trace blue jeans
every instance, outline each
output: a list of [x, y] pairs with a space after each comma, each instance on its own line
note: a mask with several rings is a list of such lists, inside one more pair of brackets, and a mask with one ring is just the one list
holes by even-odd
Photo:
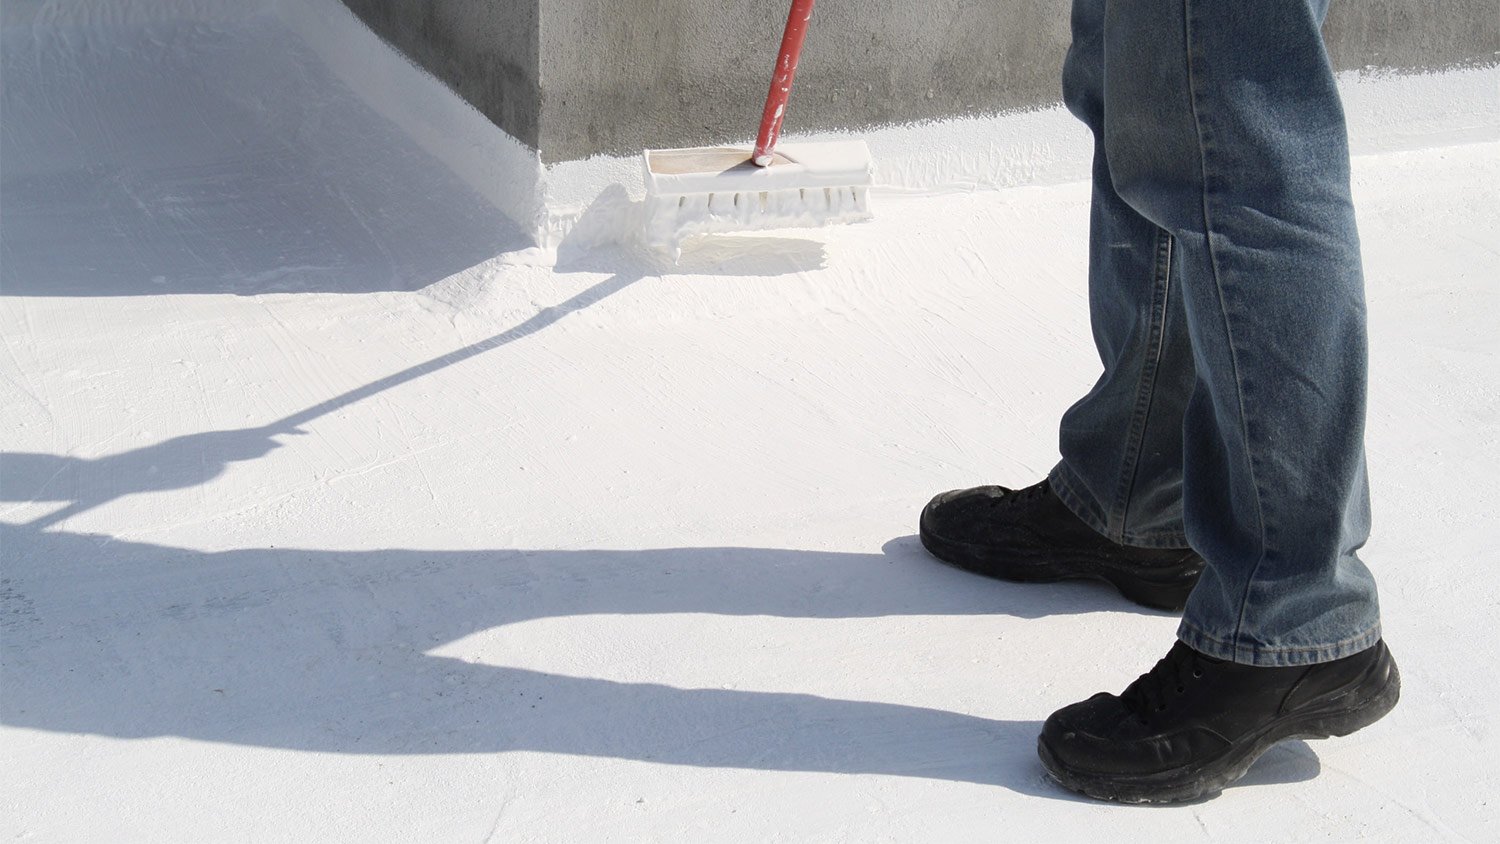
[[1369, 509], [1363, 445], [1366, 392], [1366, 317], [1358, 240], [1350, 194], [1347, 140], [1342, 109], [1320, 31], [1328, 0], [1074, 0], [1072, 43], [1064, 70], [1064, 101], [1095, 134], [1089, 287], [1092, 328], [1105, 371], [1091, 392], [1066, 413], [1059, 433], [1062, 459], [1049, 478], [1062, 501], [1097, 530], [1124, 545], [1195, 548], [1208, 564], [1188, 602], [1178, 637], [1200, 652], [1249, 665], [1280, 666], [1329, 661], [1368, 648], [1380, 638], [1375, 583], [1356, 553], [1368, 537]]

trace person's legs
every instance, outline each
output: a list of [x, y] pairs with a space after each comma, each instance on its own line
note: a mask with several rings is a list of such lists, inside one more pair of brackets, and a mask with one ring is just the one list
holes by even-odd
[[1203, 654], [1252, 665], [1295, 665], [1332, 660], [1367, 648], [1380, 638], [1374, 581], [1355, 553], [1366, 539], [1369, 522], [1363, 447], [1366, 377], [1365, 310], [1343, 112], [1319, 31], [1327, 0], [1260, 0], [1251, 4], [1212, 0], [1107, 0], [1104, 24], [1104, 143], [1115, 189], [1129, 206], [1173, 234], [1196, 376], [1183, 424], [1183, 509], [1188, 540], [1209, 564], [1186, 609], [1180, 638]]
[[[1044, 727], [1039, 750], [1050, 773], [1062, 783], [1095, 796], [1132, 800], [1179, 800], [1214, 792], [1243, 773], [1262, 751], [1281, 738], [1343, 735], [1382, 717], [1399, 695], [1399, 676], [1380, 638], [1374, 581], [1356, 555], [1369, 530], [1362, 440], [1365, 393], [1365, 315], [1342, 111], [1319, 31], [1327, 0], [1177, 0], [1076, 0], [1075, 21], [1096, 22], [1101, 67], [1102, 120], [1094, 124], [1115, 195], [1140, 216], [1171, 234], [1171, 256], [1181, 292], [1195, 379], [1182, 418], [1182, 516], [1188, 541], [1207, 560], [1204, 575], [1191, 594], [1173, 652], [1120, 696], [1100, 695], [1057, 712]], [[1106, 465], [1088, 491], [1109, 519], [1112, 500], [1128, 532], [1132, 497], [1110, 499]], [[1063, 476], [1085, 476], [1077, 463], [1095, 452], [1064, 453]], [[1098, 389], [1072, 415], [1097, 403]], [[1094, 321], [1126, 318], [1104, 310]], [[1158, 384], [1151, 407], [1165, 395]]]
[[1105, 370], [1092, 390], [1063, 417], [1060, 435], [1061, 461], [1042, 483], [1018, 491], [992, 485], [945, 492], [935, 497], [921, 513], [919, 535], [925, 547], [940, 560], [987, 576], [1026, 582], [1095, 577], [1112, 583], [1130, 600], [1151, 608], [1181, 610], [1200, 577], [1204, 560], [1189, 546], [1182, 518], [1182, 422], [1195, 379], [1174, 236], [1130, 206], [1116, 191], [1105, 143], [1105, 0], [1078, 0], [1073, 13], [1073, 43], [1066, 60], [1063, 83], [1065, 103], [1095, 134], [1089, 275], [1089, 299], [1093, 335]]
[[1014, 581], [1048, 581], [1069, 578], [1106, 579], [1134, 602], [1154, 608], [1181, 610], [1200, 576], [1204, 561], [1188, 544], [1182, 521], [1182, 418], [1195, 380], [1173, 236], [1132, 208], [1115, 191], [1103, 137], [1105, 125], [1104, 2], [1095, 0], [1074, 6], [1074, 41], [1063, 76], [1066, 105], [1096, 133], [1091, 221], [1090, 306], [1094, 336], [1105, 371], [1091, 392], [1064, 416], [1061, 434], [1062, 461], [1043, 482], [1020, 490], [986, 486], [941, 493], [924, 509], [920, 521], [920, 540], [935, 557], [967, 570]]
[[1104, 370], [1092, 390], [1064, 415], [1060, 428], [1061, 461], [1048, 478], [1061, 500], [1086, 523], [1115, 542], [1144, 547], [1187, 547], [1182, 515], [1182, 422], [1194, 382], [1194, 365], [1184, 313], [1180, 258], [1172, 234], [1131, 207], [1116, 191], [1105, 138], [1105, 1], [1081, 0], [1073, 8], [1072, 40], [1063, 71], [1064, 103], [1095, 135], [1090, 226], [1089, 303], [1093, 336]]

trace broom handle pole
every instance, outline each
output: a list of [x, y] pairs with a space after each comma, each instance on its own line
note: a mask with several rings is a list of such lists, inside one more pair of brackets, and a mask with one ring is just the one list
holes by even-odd
[[784, 33], [762, 117], [752, 160], [758, 167], [771, 164], [773, 150], [779, 138], [786, 107], [815, 0], [793, 0]]

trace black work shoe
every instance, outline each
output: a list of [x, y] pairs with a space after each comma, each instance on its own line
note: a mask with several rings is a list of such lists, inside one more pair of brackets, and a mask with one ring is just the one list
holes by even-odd
[[1264, 752], [1279, 741], [1347, 735], [1380, 719], [1397, 703], [1400, 687], [1398, 670], [1383, 641], [1360, 653], [1332, 662], [1292, 667], [1252, 667], [1209, 658], [1179, 642], [1150, 672], [1132, 683], [1120, 697], [1103, 693], [1055, 712], [1044, 725], [1037, 747], [1047, 773], [1061, 785], [1095, 798], [1134, 803], [1168, 803], [1213, 796], [1242, 776]]
[[928, 504], [920, 517], [920, 538], [927, 550], [940, 560], [975, 573], [1011, 581], [1040, 582], [1085, 578], [1106, 580], [1133, 602], [1156, 609], [1181, 610], [1205, 565], [1201, 557], [1190, 549], [1160, 549], [1132, 547], [1115, 543], [1091, 528], [1068, 509], [1044, 481], [1027, 488], [1013, 491], [996, 485], [941, 493]]

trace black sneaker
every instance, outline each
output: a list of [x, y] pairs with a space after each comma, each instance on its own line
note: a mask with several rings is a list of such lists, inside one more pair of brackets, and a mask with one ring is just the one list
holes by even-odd
[[1398, 670], [1383, 641], [1360, 653], [1336, 661], [1298, 667], [1252, 667], [1209, 658], [1179, 642], [1150, 672], [1132, 683], [1120, 697], [1103, 693], [1055, 712], [1045, 723], [1037, 745], [1046, 772], [1061, 785], [1095, 798], [1133, 803], [1170, 803], [1212, 796], [1242, 776], [1265, 751], [1281, 740], [1344, 736], [1379, 720], [1397, 703], [1400, 687]]
[[920, 518], [920, 538], [926, 549], [941, 561], [975, 573], [1011, 581], [1049, 582], [1067, 579], [1101, 579], [1113, 584], [1126, 598], [1149, 608], [1180, 611], [1203, 570], [1204, 560], [1191, 549], [1160, 549], [1123, 546], [1101, 535], [1072, 513], [1045, 481], [1015, 492], [995, 485], [941, 493], [927, 505]]

